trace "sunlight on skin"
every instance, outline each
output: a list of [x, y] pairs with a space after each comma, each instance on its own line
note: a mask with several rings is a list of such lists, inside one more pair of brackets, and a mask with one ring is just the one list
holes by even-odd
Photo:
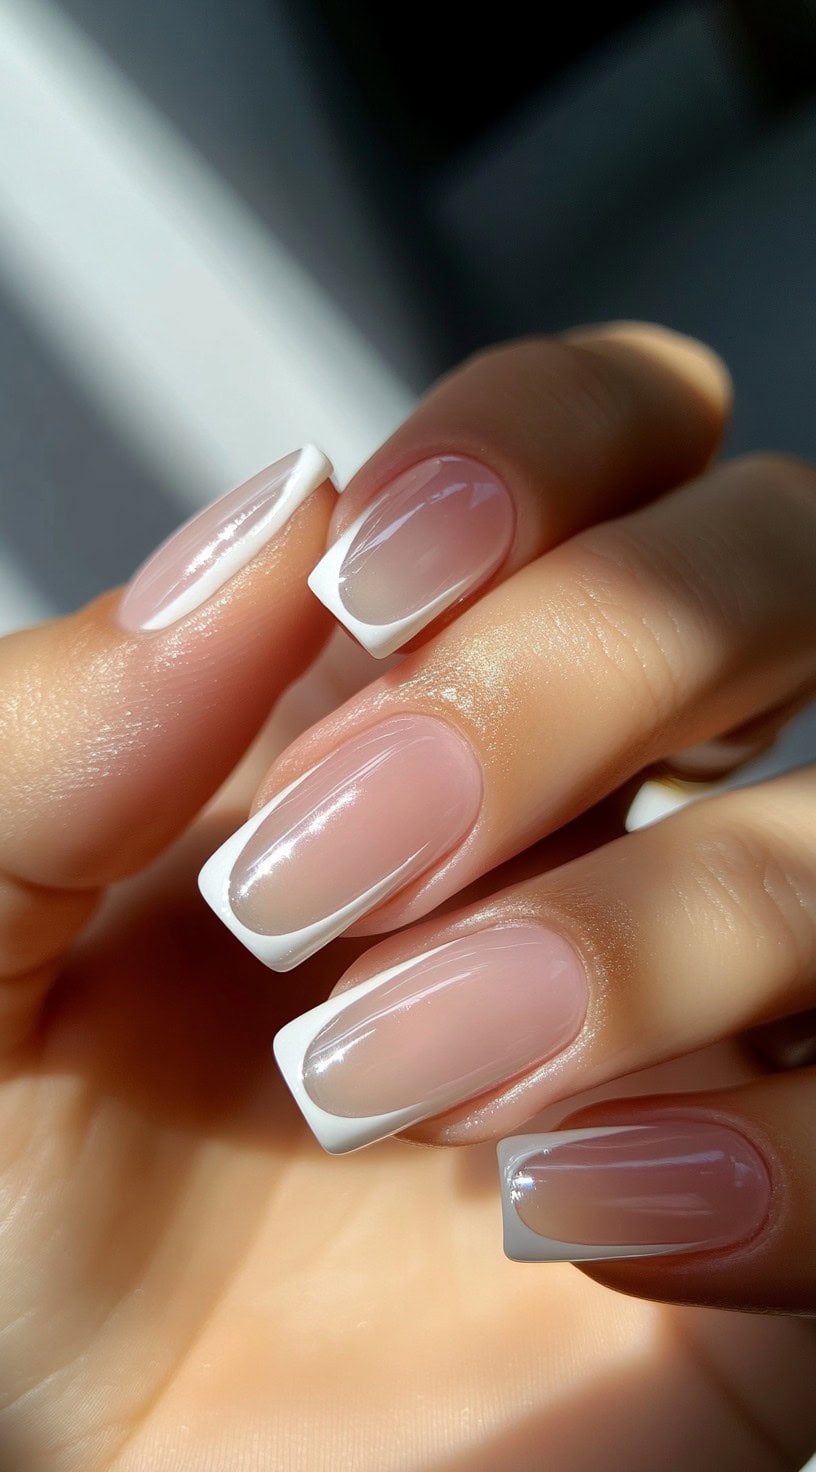
[[[54, 997], [40, 1055], [0, 1094], [0, 1240], [8, 1270], [0, 1294], [5, 1400], [0, 1416], [0, 1457], [4, 1464], [54, 1472], [258, 1472], [259, 1467], [297, 1472], [438, 1472], [481, 1472], [594, 1465], [600, 1436], [609, 1472], [650, 1464], [663, 1469], [765, 1467], [766, 1450], [674, 1330], [681, 1312], [618, 1296], [568, 1266], [531, 1267], [503, 1259], [493, 1148], [427, 1151], [397, 1140], [342, 1160], [324, 1156], [307, 1131], [272, 1065], [269, 1041], [282, 1020], [326, 993], [362, 943], [338, 942], [287, 980], [269, 975], [203, 909], [193, 887], [197, 864], [212, 845], [212, 815], [141, 879], [120, 887]], [[294, 691], [258, 759], [353, 680], [341, 641], [310, 684]], [[775, 1320], [767, 1329], [782, 1376], [802, 1363], [798, 1327]], [[747, 1334], [740, 1316], [701, 1314], [693, 1322], [721, 1324], [721, 1359], [738, 1359]], [[233, 778], [228, 824], [241, 798]], [[243, 770], [245, 793], [252, 789], [252, 760]]]
[[[46, 1091], [36, 1143], [18, 1137], [17, 1170], [4, 1171], [7, 1188], [30, 1203], [5, 1225], [5, 1253], [30, 1254], [37, 1274], [18, 1278], [3, 1320], [18, 1319], [3, 1346], [27, 1390], [5, 1422], [24, 1447], [55, 1448], [71, 1427], [71, 1442], [48, 1465], [69, 1468], [207, 1467], [229, 1444], [229, 1466], [248, 1466], [330, 1467], [348, 1438], [361, 1472], [442, 1465], [450, 1449], [463, 1457], [508, 1435], [529, 1437], [529, 1454], [547, 1440], [550, 1413], [565, 1456], [575, 1456], [594, 1431], [591, 1397], [610, 1375], [630, 1389], [604, 1433], [628, 1460], [646, 1383], [666, 1374], [661, 1439], [671, 1422], [671, 1395], [690, 1376], [686, 1366], [670, 1366], [666, 1338], [672, 1311], [613, 1295], [566, 1266], [537, 1274], [502, 1258], [491, 1148], [468, 1154], [418, 1150], [397, 1141], [341, 1162], [322, 1155], [269, 1075], [236, 1114], [218, 1122], [227, 1138], [207, 1137], [214, 1121], [163, 1123], [108, 1095], [67, 1075], [40, 1085], [20, 1083], [6, 1093], [4, 1123], [32, 1114], [31, 1087]], [[712, 1411], [705, 1384], [692, 1386], [707, 1418]], [[675, 1411], [686, 1423], [694, 1404], [686, 1392]], [[119, 1077], [130, 1045], [120, 1036], [123, 1052], [110, 1073]], [[566, 1426], [558, 1419], [561, 1406], [577, 1407]], [[83, 1062], [106, 1073], [90, 1048]], [[205, 1061], [189, 1056], [179, 1071]], [[173, 1055], [155, 1040], [166, 1064]]]
[[[270, 976], [208, 913], [194, 886], [199, 863], [245, 810], [275, 751], [371, 678], [372, 664], [342, 637], [280, 704], [266, 731], [197, 828], [138, 880], [119, 886], [54, 991], [37, 1041], [0, 1086], [0, 1465], [12, 1472], [530, 1472], [533, 1468], [737, 1472], [778, 1466], [765, 1427], [783, 1438], [805, 1398], [800, 1377], [813, 1372], [799, 1323], [664, 1308], [615, 1294], [569, 1266], [530, 1267], [504, 1259], [493, 1147], [443, 1152], [392, 1141], [346, 1160], [324, 1156], [309, 1134], [272, 1064], [270, 1039], [284, 1020], [325, 996], [367, 940], [338, 942], [289, 977]], [[39, 127], [11, 129], [0, 216], [8, 282], [99, 402], [171, 483], [201, 489], [269, 457], [270, 384], [288, 442], [301, 416], [352, 464], [407, 407], [401, 386], [371, 369], [369, 356], [183, 146], [54, 6], [10, 0], [0, 34], [7, 110], [36, 104]], [[297, 402], [290, 370], [311, 321], [317, 346]], [[763, 1371], [743, 1415], [738, 1382], [748, 1347]], [[212, 354], [190, 352], [201, 332], [220, 341], [227, 378], [211, 379]], [[700, 1081], [699, 1059], [650, 1075], [682, 1088]], [[131, 263], [125, 290], [88, 249], [95, 240], [106, 258]], [[326, 395], [317, 368], [334, 358], [346, 366]], [[217, 252], [200, 249], [201, 201]], [[88, 227], [95, 217], [117, 227], [114, 236]], [[172, 291], [156, 293], [155, 262]], [[715, 1337], [718, 1372], [704, 1368]], [[215, 256], [236, 268], [218, 274]]]
[[[463, 1186], [460, 1157], [393, 1144], [343, 1163], [325, 1158], [300, 1127], [270, 1148], [196, 1139], [183, 1131], [156, 1128], [117, 1101], [96, 1097], [68, 1076], [49, 1083], [37, 1143], [25, 1147], [41, 1164], [28, 1190], [38, 1243], [34, 1246], [28, 1210], [6, 1225], [5, 1247], [33, 1253], [37, 1281], [17, 1280], [18, 1303], [3, 1310], [29, 1316], [15, 1331], [15, 1356], [22, 1382], [38, 1377], [11, 1419], [34, 1448], [57, 1447], [70, 1426], [71, 1443], [55, 1466], [149, 1466], [142, 1447], [177, 1444], [179, 1421], [196, 1428], [188, 1465], [199, 1468], [218, 1441], [224, 1414], [237, 1423], [237, 1445], [259, 1431], [284, 1466], [319, 1464], [295, 1459], [305, 1425], [319, 1442], [340, 1435], [344, 1418], [359, 1429], [373, 1470], [406, 1465], [405, 1448], [417, 1437], [417, 1451], [452, 1440], [461, 1449], [489, 1439], [589, 1386], [613, 1359], [616, 1371], [653, 1350], [659, 1310], [608, 1294], [568, 1268], [557, 1268], [539, 1284], [501, 1257], [493, 1169], [477, 1187]], [[391, 1462], [383, 1447], [402, 1408], [419, 1407], [416, 1420], [404, 1425]], [[32, 1107], [22, 1083], [15, 1087], [17, 1114]], [[6, 1183], [21, 1193], [22, 1177], [5, 1170]], [[136, 1437], [118, 1458], [118, 1443], [132, 1433]]]

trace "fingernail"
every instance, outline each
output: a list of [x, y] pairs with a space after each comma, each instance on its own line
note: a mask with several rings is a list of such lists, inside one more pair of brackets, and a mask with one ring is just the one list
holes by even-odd
[[287, 1083], [318, 1141], [333, 1154], [356, 1149], [498, 1086], [562, 1051], [578, 1034], [587, 1008], [587, 983], [583, 965], [571, 945], [557, 933], [532, 923], [488, 928], [444, 944], [401, 963], [334, 997], [289, 1023], [275, 1036], [274, 1052]]
[[771, 1182], [765, 1162], [742, 1134], [717, 1120], [691, 1117], [684, 1119], [662, 1119], [640, 1125], [587, 1128], [515, 1137], [501, 1142], [498, 1148], [502, 1195], [505, 1253], [512, 1259], [526, 1261], [582, 1261], [641, 1257], [726, 1248], [750, 1239], [765, 1223], [771, 1203]]
[[205, 865], [198, 880], [204, 897], [232, 932], [266, 965], [288, 971], [452, 850], [473, 827], [482, 801], [482, 771], [469, 742], [447, 723], [421, 714], [393, 716], [355, 735], [277, 796], [231, 837]]
[[512, 543], [515, 520], [514, 506], [506, 487], [489, 469], [468, 458], [454, 455], [433, 457], [404, 472], [369, 506], [332, 546], [307, 580], [314, 593], [371, 654], [382, 658], [396, 650], [460, 598], [483, 583], [502, 563]]
[[696, 801], [712, 794], [712, 784], [691, 783], [676, 779], [659, 778], [646, 781], [637, 791], [625, 816], [624, 825], [627, 832], [631, 833], [656, 823]]
[[329, 461], [312, 445], [283, 458], [203, 510], [172, 534], [134, 574], [118, 606], [117, 621], [126, 632], [144, 632], [164, 629], [199, 608], [272, 539], [311, 492], [333, 473]]

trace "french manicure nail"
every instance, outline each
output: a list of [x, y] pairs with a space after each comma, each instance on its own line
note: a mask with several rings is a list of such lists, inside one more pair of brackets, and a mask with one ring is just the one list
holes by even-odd
[[756, 1150], [741, 1133], [718, 1120], [696, 1117], [666, 1118], [636, 1125], [587, 1128], [509, 1138], [498, 1145], [506, 1255], [518, 1261], [583, 1261], [654, 1256], [725, 1248], [748, 1240], [762, 1227], [770, 1209], [771, 1185], [768, 1169]]
[[572, 946], [559, 934], [532, 922], [486, 928], [417, 955], [336, 996], [287, 1024], [275, 1038], [274, 1051], [284, 1077], [319, 1142], [331, 1153], [342, 1153], [366, 1145], [511, 1080], [566, 1048], [578, 1034], [588, 1005], [585, 969]]
[[472, 828], [482, 803], [481, 767], [469, 742], [446, 722], [419, 713], [393, 716], [356, 734], [268, 803], [214, 854], [198, 876], [201, 893], [232, 932], [265, 964], [277, 970], [289, 970], [453, 850]]
[[333, 472], [329, 461], [313, 446], [307, 446], [283, 458], [201, 511], [173, 533], [134, 574], [118, 606], [117, 621], [126, 632], [147, 632], [167, 628], [202, 605], [245, 565], [276, 535], [307, 496]]
[[505, 486], [490, 469], [459, 455], [440, 455], [419, 463], [399, 476], [335, 542], [308, 578], [313, 592], [370, 653], [381, 658], [395, 651], [446, 609], [491, 576], [506, 557], [513, 538], [515, 518], [514, 505]]

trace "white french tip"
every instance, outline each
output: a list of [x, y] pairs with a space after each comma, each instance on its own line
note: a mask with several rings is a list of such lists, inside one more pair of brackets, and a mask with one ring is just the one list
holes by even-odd
[[315, 489], [333, 474], [333, 465], [315, 445], [308, 444], [302, 447], [281, 492], [275, 499], [268, 513], [218, 557], [216, 561], [176, 598], [141, 626], [144, 632], [154, 632], [168, 627], [185, 617], [206, 602], [256, 555], [283, 527], [299, 507]]
[[650, 780], [643, 783], [635, 795], [626, 816], [624, 825], [627, 832], [633, 832], [658, 822], [703, 797], [711, 795], [712, 787], [698, 783], [688, 787], [678, 782], [659, 780]]
[[[429, 1116], [430, 1111], [420, 1104], [374, 1116], [347, 1117], [330, 1114], [315, 1103], [304, 1086], [303, 1069], [306, 1053], [318, 1033], [353, 1002], [373, 992], [415, 964], [416, 958], [410, 958], [335, 996], [289, 1022], [275, 1036], [273, 1044], [274, 1055], [283, 1077], [306, 1121], [320, 1145], [330, 1154], [348, 1153], [386, 1138]], [[429, 955], [445, 947], [436, 947]]]
[[707, 1244], [684, 1244], [682, 1248], [675, 1244], [616, 1244], [606, 1245], [571, 1243], [545, 1237], [531, 1230], [520, 1218], [514, 1202], [514, 1180], [530, 1157], [561, 1145], [639, 1130], [644, 1126], [616, 1126], [583, 1128], [517, 1136], [500, 1141], [497, 1147], [503, 1224], [503, 1243], [505, 1255], [515, 1262], [582, 1262], [652, 1257], [696, 1250]]
[[274, 970], [285, 972], [294, 968], [348, 928], [352, 923], [401, 886], [403, 879], [415, 868], [416, 854], [412, 855], [395, 870], [340, 909], [303, 928], [283, 934], [264, 934], [249, 929], [235, 915], [230, 902], [230, 878], [241, 852], [260, 826], [285, 798], [309, 776], [308, 771], [293, 782], [246, 822], [211, 856], [199, 873], [198, 883], [201, 894], [226, 927], [264, 964]]
[[465, 578], [408, 616], [388, 623], [370, 624], [357, 619], [345, 606], [340, 595], [341, 571], [348, 551], [373, 508], [368, 507], [327, 551], [308, 577], [308, 585], [318, 599], [370, 654], [377, 658], [384, 658], [394, 653], [455, 602], [472, 584], [472, 578]]

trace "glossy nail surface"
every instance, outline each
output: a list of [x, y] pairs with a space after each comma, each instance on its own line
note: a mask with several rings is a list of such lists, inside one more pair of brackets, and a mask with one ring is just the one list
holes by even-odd
[[519, 1137], [502, 1142], [499, 1149], [505, 1231], [505, 1249], [510, 1257], [526, 1260], [592, 1260], [720, 1249], [748, 1240], [760, 1229], [770, 1209], [771, 1186], [768, 1169], [756, 1149], [741, 1133], [718, 1120], [694, 1116], [684, 1119], [667, 1117], [634, 1126], [598, 1127]]
[[487, 928], [436, 947], [334, 997], [286, 1026], [275, 1039], [275, 1053], [284, 1076], [320, 1143], [334, 1154], [361, 1147], [508, 1081], [564, 1049], [579, 1032], [587, 1007], [587, 984], [583, 965], [571, 945], [560, 935], [534, 923]]
[[118, 607], [117, 621], [127, 632], [148, 632], [166, 628], [202, 605], [255, 556], [283, 526], [308, 495], [333, 472], [330, 464], [317, 448], [309, 445], [275, 463], [194, 516], [161, 545], [133, 576]]
[[393, 652], [464, 595], [486, 581], [506, 557], [513, 539], [515, 515], [512, 499], [502, 482], [489, 469], [466, 457], [437, 456], [408, 469], [383, 491], [329, 550], [308, 579], [313, 592], [372, 654], [382, 657]]
[[228, 926], [264, 963], [278, 970], [289, 970], [446, 855], [466, 836], [478, 816], [482, 794], [481, 769], [472, 747], [453, 727], [428, 715], [410, 714], [391, 717], [354, 735], [252, 817], [204, 866], [199, 881], [203, 895]]

